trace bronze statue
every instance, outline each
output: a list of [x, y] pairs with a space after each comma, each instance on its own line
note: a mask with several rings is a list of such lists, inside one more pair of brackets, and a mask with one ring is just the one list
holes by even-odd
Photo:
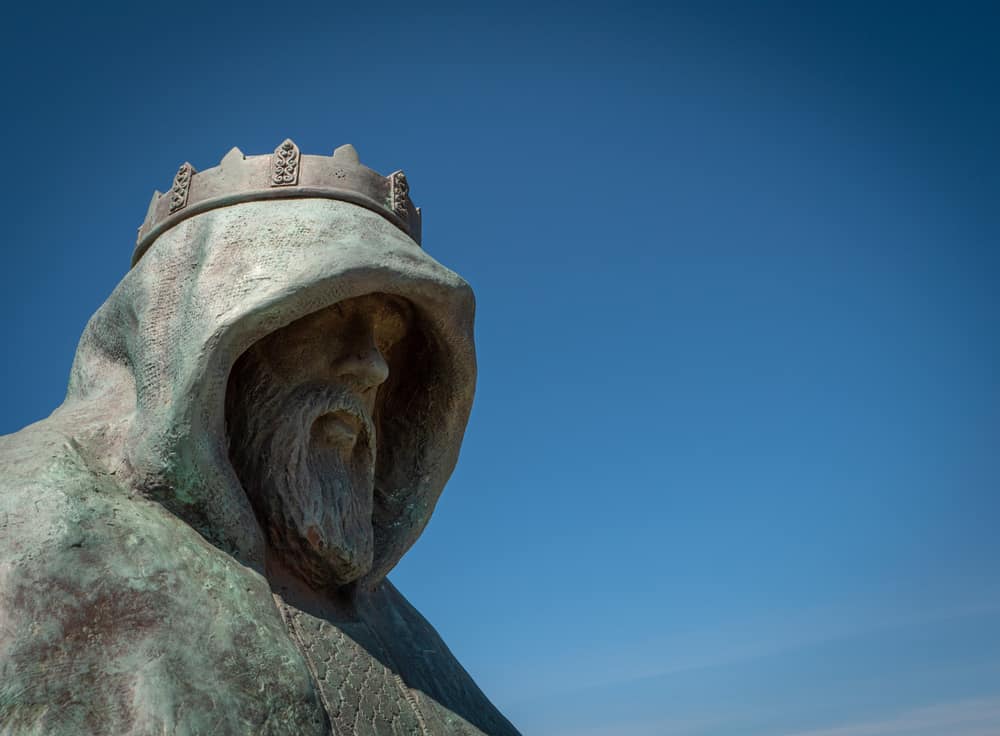
[[0, 734], [295, 734], [517, 734], [484, 696], [431, 627], [385, 577], [421, 533], [456, 462], [474, 391], [473, 296], [466, 282], [421, 250], [419, 217], [402, 171], [384, 177], [361, 165], [352, 146], [339, 147], [332, 157], [303, 155], [287, 140], [270, 155], [247, 157], [234, 148], [214, 170], [179, 169], [170, 192], [154, 195], [129, 272], [89, 322], [79, 344], [65, 401], [50, 417], [0, 440]]

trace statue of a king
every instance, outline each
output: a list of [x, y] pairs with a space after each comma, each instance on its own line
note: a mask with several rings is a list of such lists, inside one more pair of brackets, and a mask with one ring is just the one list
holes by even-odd
[[131, 269], [90, 320], [78, 345], [65, 402], [47, 418], [0, 440], [0, 735], [260, 735], [395, 734], [515, 735], [517, 731], [486, 698], [432, 628], [385, 577], [425, 527], [457, 459], [474, 392], [473, 295], [467, 284], [420, 248], [420, 217], [402, 171], [383, 177], [360, 163], [353, 146], [340, 146], [332, 156], [305, 155], [288, 139], [271, 154], [247, 157], [236, 148], [206, 172], [181, 165], [168, 192], [155, 194], [138, 239]]

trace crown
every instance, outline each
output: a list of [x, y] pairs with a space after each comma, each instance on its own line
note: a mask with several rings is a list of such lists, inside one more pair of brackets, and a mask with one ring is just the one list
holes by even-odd
[[272, 154], [246, 156], [235, 146], [221, 161], [219, 166], [198, 172], [187, 162], [180, 166], [168, 193], [154, 192], [145, 220], [139, 230], [132, 261], [133, 267], [158, 236], [181, 221], [208, 210], [246, 201], [298, 198], [328, 198], [354, 203], [381, 215], [408, 235], [419, 245], [421, 240], [421, 211], [412, 204], [405, 174], [398, 170], [385, 177], [361, 164], [356, 149], [350, 144], [338, 147], [331, 156], [302, 155], [294, 142], [287, 138]]

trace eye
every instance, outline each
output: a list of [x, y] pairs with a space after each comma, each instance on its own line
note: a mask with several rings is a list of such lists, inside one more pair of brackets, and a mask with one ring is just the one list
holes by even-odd
[[404, 338], [408, 330], [409, 324], [409, 317], [393, 304], [389, 303], [385, 305], [379, 310], [375, 320], [375, 338], [380, 351], [385, 352], [390, 349]]

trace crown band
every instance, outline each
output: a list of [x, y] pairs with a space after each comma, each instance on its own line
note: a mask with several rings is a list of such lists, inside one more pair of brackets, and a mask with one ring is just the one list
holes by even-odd
[[160, 234], [187, 218], [212, 209], [248, 201], [301, 198], [325, 198], [351, 202], [377, 213], [407, 234], [419, 245], [421, 241], [421, 213], [409, 197], [409, 187], [404, 172], [397, 171], [385, 177], [362, 165], [352, 145], [339, 146], [332, 156], [302, 155], [292, 140], [286, 140], [270, 155], [246, 156], [237, 148], [233, 148], [216, 167], [198, 173], [188, 162], [179, 168], [171, 189], [165, 195], [155, 191], [146, 218], [139, 230], [132, 261], [133, 267]]

